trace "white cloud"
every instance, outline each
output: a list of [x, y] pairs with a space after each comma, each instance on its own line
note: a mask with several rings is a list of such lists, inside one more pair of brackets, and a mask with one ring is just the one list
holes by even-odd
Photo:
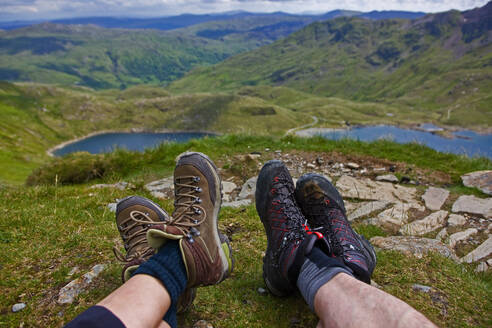
[[92, 16], [163, 16], [184, 13], [199, 13], [222, 12], [233, 10], [244, 10], [256, 12], [266, 12], [281, 11], [294, 13], [309, 12], [325, 12], [336, 9], [346, 9], [363, 11], [380, 10], [398, 10], [436, 12], [452, 9], [464, 10], [485, 5], [488, 0], [1, 0], [0, 20], [29, 19], [47, 19], [63, 17]]

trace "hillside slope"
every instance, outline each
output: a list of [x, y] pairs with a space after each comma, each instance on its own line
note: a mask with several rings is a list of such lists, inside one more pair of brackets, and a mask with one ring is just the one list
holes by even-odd
[[413, 21], [399, 20], [384, 20], [376, 21], [357, 18], [341, 18], [312, 24], [284, 39], [256, 50], [235, 56], [215, 66], [197, 69], [169, 86], [169, 90], [180, 92], [220, 90], [233, 90], [250, 85], [282, 85], [318, 95], [339, 97], [355, 100], [383, 101], [421, 110], [435, 110], [440, 114], [442, 123], [458, 125], [463, 121], [480, 123], [483, 116], [490, 124], [492, 101], [492, 49], [491, 40], [492, 2], [485, 7], [461, 13], [454, 11], [426, 16]]

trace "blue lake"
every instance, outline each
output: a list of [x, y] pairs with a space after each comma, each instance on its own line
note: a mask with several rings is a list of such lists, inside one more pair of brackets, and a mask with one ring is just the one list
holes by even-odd
[[429, 147], [442, 152], [448, 152], [458, 154], [464, 154], [471, 157], [478, 156], [488, 157], [492, 160], [492, 134], [483, 135], [470, 131], [461, 131], [453, 133], [454, 138], [445, 138], [429, 132], [401, 128], [393, 126], [379, 125], [381, 126], [372, 126], [358, 127], [346, 130], [338, 129], [308, 129], [297, 132], [301, 135], [320, 135], [327, 138], [337, 140], [343, 138], [350, 138], [365, 141], [372, 141], [380, 139], [386, 139], [401, 143], [406, 143], [415, 142], [429, 146]]
[[142, 151], [146, 149], [155, 147], [164, 142], [185, 142], [191, 139], [202, 138], [206, 136], [215, 136], [214, 134], [194, 132], [179, 132], [175, 133], [108, 133], [96, 135], [71, 143], [53, 152], [54, 156], [61, 156], [70, 153], [80, 151], [86, 151], [93, 154], [110, 152], [116, 148], [122, 148], [134, 151]]

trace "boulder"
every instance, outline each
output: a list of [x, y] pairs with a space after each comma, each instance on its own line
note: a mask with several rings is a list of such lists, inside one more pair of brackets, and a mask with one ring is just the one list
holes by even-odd
[[448, 218], [448, 225], [451, 226], [461, 226], [466, 224], [467, 220], [467, 218], [461, 215], [455, 214], [450, 214]]
[[487, 171], [477, 171], [465, 174], [466, 175], [461, 176], [462, 181], [465, 186], [470, 187], [474, 187], [479, 189], [483, 192], [489, 195], [492, 195], [492, 169]]
[[482, 215], [487, 218], [492, 218], [492, 198], [485, 198], [487, 199], [479, 198], [474, 196], [462, 195], [455, 202], [452, 207], [452, 212], [456, 213], [463, 212]]
[[97, 277], [106, 267], [104, 264], [98, 264], [93, 266], [91, 270], [79, 278], [72, 281], [63, 287], [59, 292], [57, 303], [61, 304], [71, 304], [79, 294], [85, 291], [88, 286], [92, 283], [93, 279]]
[[448, 215], [447, 211], [442, 210], [433, 213], [422, 219], [414, 221], [410, 223], [405, 225], [400, 229], [400, 233], [404, 235], [423, 235], [427, 233], [435, 230], [442, 227], [446, 224], [446, 218]]
[[417, 192], [416, 188], [394, 185], [391, 183], [374, 181], [367, 178], [359, 179], [345, 175], [344, 175], [336, 182], [336, 187], [343, 197], [367, 200], [376, 200], [394, 202], [401, 202], [416, 203], [415, 197]]
[[359, 218], [364, 217], [370, 214], [384, 209], [389, 206], [390, 202], [384, 201], [376, 201], [372, 202], [364, 203], [362, 205], [358, 207], [352, 212], [348, 216], [348, 220], [351, 221], [355, 220]]
[[463, 262], [470, 263], [478, 261], [492, 254], [492, 235], [489, 235], [489, 238], [486, 240], [480, 245], [475, 249], [465, 256], [459, 261]]
[[410, 236], [392, 236], [390, 237], [373, 237], [370, 241], [373, 246], [386, 250], [393, 250], [401, 252], [408, 255], [412, 255], [420, 258], [429, 252], [437, 252], [444, 256], [452, 259], [458, 262], [458, 259], [452, 249], [451, 249], [440, 241], [433, 239]]
[[470, 228], [466, 230], [465, 231], [457, 232], [451, 235], [450, 234], [448, 245], [452, 248], [454, 248], [458, 243], [466, 240], [472, 236], [478, 233], [478, 230], [474, 228]]
[[440, 188], [430, 187], [426, 190], [426, 191], [422, 197], [425, 203], [425, 206], [431, 210], [435, 211], [440, 210], [442, 206], [448, 197], [450, 192], [448, 190]]
[[144, 188], [150, 192], [159, 192], [163, 194], [167, 194], [171, 193], [171, 195], [174, 191], [174, 181], [173, 177], [168, 177], [162, 179], [151, 182], [145, 185]]
[[388, 175], [380, 175], [375, 178], [376, 181], [382, 181], [396, 183], [399, 181], [397, 177], [395, 175], [391, 174], [386, 174]]
[[400, 227], [408, 222], [409, 216], [409, 212], [412, 208], [419, 211], [423, 211], [426, 209], [424, 207], [418, 204], [414, 203], [404, 203], [398, 202], [393, 206], [378, 214], [376, 218], [371, 219], [370, 223], [389, 229], [396, 230], [400, 229]]

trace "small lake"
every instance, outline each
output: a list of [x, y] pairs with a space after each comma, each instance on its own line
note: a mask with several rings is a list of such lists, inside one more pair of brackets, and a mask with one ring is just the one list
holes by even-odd
[[[308, 136], [320, 135], [326, 138], [336, 140], [344, 138], [350, 138], [365, 141], [372, 141], [380, 139], [386, 139], [401, 143], [406, 143], [415, 142], [426, 145], [429, 147], [442, 152], [448, 152], [458, 154], [464, 154], [471, 157], [478, 156], [488, 157], [492, 160], [492, 134], [481, 135], [471, 131], [461, 131], [453, 133], [454, 138], [445, 138], [430, 132], [424, 131], [400, 128], [394, 126], [381, 125], [377, 126], [371, 126], [357, 127], [350, 129], [316, 129], [316, 128], [297, 131], [297, 135]], [[431, 130], [432, 125], [425, 126], [420, 128]]]
[[80, 151], [85, 151], [94, 154], [110, 152], [117, 148], [122, 148], [134, 151], [142, 151], [146, 149], [155, 147], [164, 142], [185, 142], [192, 139], [202, 138], [206, 136], [216, 136], [210, 133], [190, 132], [151, 133], [144, 132], [142, 133], [107, 133], [91, 136], [69, 144], [52, 152], [56, 156], [62, 156], [69, 153]]

